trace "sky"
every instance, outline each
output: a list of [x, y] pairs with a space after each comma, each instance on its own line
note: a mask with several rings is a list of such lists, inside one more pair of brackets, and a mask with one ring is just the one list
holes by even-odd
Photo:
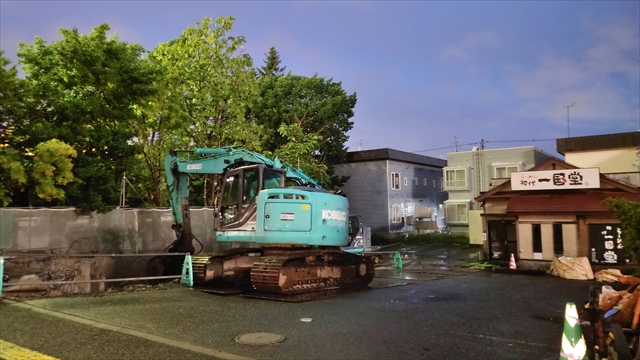
[[101, 23], [108, 23], [123, 41], [140, 44], [150, 50], [179, 36], [184, 30], [205, 18], [233, 16], [235, 20], [231, 35], [246, 37], [245, 52], [252, 57], [255, 66], [261, 66], [270, 47], [275, 47], [286, 70], [295, 75], [324, 77], [340, 83], [348, 94], [356, 93], [358, 99], [347, 146], [350, 151], [389, 148], [442, 158], [449, 152], [470, 150], [484, 141], [485, 149], [533, 145], [556, 156], [555, 139], [559, 138], [640, 131], [640, 1], [227, 1], [1, 1], [0, 6], [0, 49], [5, 51], [4, 56], [15, 62], [19, 42], [32, 44], [36, 35], [49, 42], [62, 39], [57, 30], [75, 28], [86, 34]]

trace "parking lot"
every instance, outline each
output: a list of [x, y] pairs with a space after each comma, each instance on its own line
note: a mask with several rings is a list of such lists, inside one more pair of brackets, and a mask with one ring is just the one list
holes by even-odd
[[[289, 303], [235, 296], [220, 296], [180, 287], [158, 290], [124, 292], [94, 296], [34, 299], [20, 302], [1, 301], [0, 306], [0, 339], [62, 359], [171, 358], [333, 359], [417, 359], [421, 358], [512, 359], [558, 359], [565, 304], [570, 301], [580, 304], [587, 299], [589, 289], [595, 282], [565, 280], [549, 276], [531, 276], [474, 269], [469, 267], [477, 250], [453, 246], [431, 246], [398, 247], [403, 255], [403, 269], [394, 269], [390, 261], [377, 268], [377, 276], [370, 289], [309, 302]], [[266, 333], [278, 335], [281, 342], [258, 346], [237, 343], [234, 339], [240, 335]]]

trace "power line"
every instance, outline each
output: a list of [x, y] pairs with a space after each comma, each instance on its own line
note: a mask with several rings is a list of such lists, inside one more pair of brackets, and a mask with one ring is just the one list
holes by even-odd
[[[505, 143], [528, 142], [535, 142], [554, 141], [558, 140], [554, 138], [552, 139], [539, 139], [517, 140], [494, 140], [496, 141], [485, 140], [484, 143]], [[414, 151], [410, 152], [416, 153], [434, 151], [439, 150], [456, 148], [459, 146], [469, 146], [478, 145], [478, 141], [473, 143], [461, 144], [457, 144], [450, 146], [436, 148]]]

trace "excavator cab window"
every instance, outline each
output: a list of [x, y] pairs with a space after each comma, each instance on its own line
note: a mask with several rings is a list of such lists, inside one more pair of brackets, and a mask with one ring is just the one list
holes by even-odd
[[259, 190], [258, 188], [259, 182], [259, 173], [257, 168], [252, 168], [248, 169], [245, 169], [243, 175], [243, 190], [242, 203], [243, 209], [248, 207], [250, 203], [256, 196]]
[[238, 202], [240, 187], [240, 174], [238, 173], [226, 175], [224, 181], [224, 190], [222, 196], [222, 223], [225, 225], [238, 221]]
[[284, 175], [282, 171], [277, 171], [270, 169], [265, 169], [263, 175], [263, 189], [279, 188], [283, 187]]
[[254, 165], [233, 170], [224, 174], [224, 181], [222, 191], [220, 219], [223, 227], [236, 223], [242, 222], [247, 220], [247, 216], [255, 209], [254, 203], [259, 192], [264, 189], [277, 188], [281, 188], [284, 183], [285, 171], [268, 168], [262, 165]]

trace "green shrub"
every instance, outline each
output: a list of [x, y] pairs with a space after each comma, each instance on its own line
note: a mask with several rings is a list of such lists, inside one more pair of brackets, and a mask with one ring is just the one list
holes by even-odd
[[410, 235], [404, 239], [403, 243], [410, 244], [433, 244], [437, 243], [444, 244], [450, 244], [469, 245], [469, 236], [462, 234], [450, 234], [430, 233], [425, 234]]

